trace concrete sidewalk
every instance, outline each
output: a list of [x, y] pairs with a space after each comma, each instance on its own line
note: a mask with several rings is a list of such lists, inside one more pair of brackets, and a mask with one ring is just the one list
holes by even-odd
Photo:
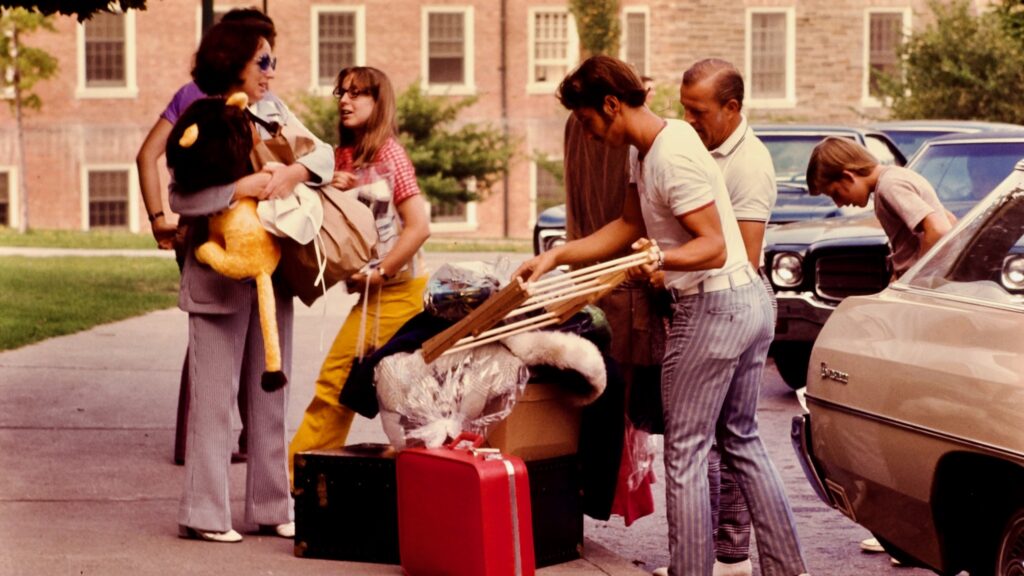
[[[171, 462], [180, 367], [186, 343], [187, 315], [175, 309], [161, 311], [0, 354], [0, 575], [119, 575], [214, 574], [224, 576], [263, 574], [330, 575], [347, 574], [401, 574], [399, 567], [295, 558], [290, 540], [249, 534], [254, 527], [243, 523], [244, 464], [233, 465], [231, 491], [236, 528], [246, 534], [243, 544], [224, 545], [179, 539], [175, 518], [184, 470]], [[289, 431], [294, 431], [311, 396], [319, 364], [354, 298], [335, 288], [311, 309], [297, 303], [294, 366], [288, 420]], [[588, 539], [584, 559], [539, 570], [540, 575], [646, 574], [627, 561]], [[387, 441], [378, 422], [357, 418], [349, 439], [351, 443]]]

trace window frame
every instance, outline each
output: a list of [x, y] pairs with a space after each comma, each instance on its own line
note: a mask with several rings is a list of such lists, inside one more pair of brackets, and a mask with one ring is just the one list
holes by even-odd
[[[536, 160], [531, 159], [529, 163], [530, 177], [529, 183], [530, 183], [529, 195], [530, 203], [528, 228], [533, 229], [536, 225], [539, 214], [538, 207], [538, 175], [544, 170]], [[553, 162], [564, 163], [564, 156], [558, 156], [550, 155], [546, 157]], [[563, 205], [567, 200], [567, 198], [563, 198]]]
[[139, 209], [139, 201], [140, 193], [138, 185], [138, 177], [135, 163], [91, 163], [82, 165], [80, 171], [81, 231], [90, 231], [89, 218], [90, 193], [89, 188], [89, 173], [95, 171], [121, 171], [127, 173], [127, 226], [129, 231], [136, 233], [140, 232]]
[[[463, 96], [476, 94], [477, 89], [475, 81], [474, 28], [474, 7], [470, 5], [426, 5], [421, 7], [421, 86], [428, 95], [456, 95]], [[457, 13], [463, 16], [464, 31], [463, 46], [463, 84], [431, 84], [429, 80], [429, 63], [430, 59], [429, 48], [430, 41], [429, 34], [429, 16], [433, 13]]]
[[8, 223], [0, 222], [0, 226], [6, 226], [12, 229], [16, 229], [20, 223], [20, 202], [19, 187], [20, 183], [17, 168], [13, 165], [4, 165], [0, 164], [0, 175], [6, 174], [8, 187]]
[[365, 5], [339, 5], [315, 4], [310, 6], [311, 15], [310, 22], [310, 91], [321, 96], [328, 96], [332, 94], [334, 87], [333, 83], [327, 86], [319, 84], [319, 66], [320, 44], [319, 15], [323, 13], [354, 13], [355, 27], [354, 66], [366, 66], [366, 27]]
[[[751, 108], [773, 109], [792, 108], [796, 107], [796, 83], [795, 79], [796, 67], [796, 31], [795, 6], [786, 7], [748, 7], [745, 16], [745, 76], [748, 87], [748, 93], [745, 104]], [[785, 15], [786, 28], [785, 83], [785, 95], [781, 97], [758, 97], [752, 93], [753, 84], [753, 34], [752, 23], [755, 14], [781, 14]]]
[[89, 22], [76, 24], [76, 63], [77, 73], [75, 97], [81, 99], [95, 99], [100, 98], [119, 99], [136, 98], [139, 92], [137, 81], [136, 28], [135, 10], [130, 10], [116, 13], [124, 17], [124, 27], [125, 85], [117, 87], [91, 87], [86, 85], [85, 25]]
[[537, 94], [552, 95], [563, 78], [542, 82], [535, 81], [534, 76], [536, 62], [535, 53], [536, 32], [535, 25], [536, 16], [543, 13], [556, 14], [565, 14], [567, 18], [567, 44], [566, 73], [572, 70], [579, 62], [579, 39], [575, 19], [568, 7], [551, 6], [529, 7], [527, 17], [527, 79], [526, 90], [527, 94]]
[[878, 108], [885, 105], [881, 100], [870, 94], [870, 80], [871, 64], [870, 60], [871, 48], [870, 44], [871, 18], [872, 14], [902, 14], [902, 23], [903, 43], [912, 34], [912, 9], [908, 7], [869, 7], [864, 10], [862, 53], [861, 106]]
[[620, 59], [627, 62], [627, 46], [628, 42], [627, 29], [628, 15], [633, 14], [644, 14], [644, 57], [645, 69], [637, 71], [641, 75], [650, 76], [650, 62], [651, 55], [650, 44], [651, 26], [650, 7], [646, 5], [641, 6], [628, 6], [623, 8], [620, 25], [621, 26], [620, 41]]

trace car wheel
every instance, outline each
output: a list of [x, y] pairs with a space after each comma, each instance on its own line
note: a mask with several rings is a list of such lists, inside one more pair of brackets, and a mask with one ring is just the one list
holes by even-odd
[[813, 343], [801, 342], [776, 342], [773, 347], [772, 355], [779, 373], [783, 380], [791, 389], [795, 390], [805, 386], [811, 351]]
[[995, 575], [1000, 576], [1024, 576], [1024, 509], [1018, 509], [1007, 522], [1002, 532], [997, 557]]

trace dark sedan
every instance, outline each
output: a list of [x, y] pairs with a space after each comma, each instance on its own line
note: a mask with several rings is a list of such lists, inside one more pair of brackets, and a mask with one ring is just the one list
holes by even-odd
[[[801, 222], [770, 228], [766, 235], [766, 261], [779, 306], [778, 320], [772, 354], [780, 374], [790, 387], [798, 388], [805, 385], [811, 349], [822, 327], [837, 305], [848, 296], [878, 293], [887, 286], [891, 275], [887, 262], [889, 248], [886, 236], [872, 213], [868, 212], [857, 216]], [[1013, 131], [941, 136], [926, 142], [908, 166], [921, 174], [933, 185], [946, 208], [961, 216], [987, 194], [1012, 171], [1017, 161], [1024, 157], [1024, 132]]]

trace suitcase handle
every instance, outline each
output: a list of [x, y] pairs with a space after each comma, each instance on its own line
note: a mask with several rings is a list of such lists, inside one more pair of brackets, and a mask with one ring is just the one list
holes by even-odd
[[485, 440], [483, 436], [475, 433], [463, 431], [454, 439], [449, 443], [445, 445], [446, 448], [453, 449], [467, 449], [472, 450], [481, 447]]

